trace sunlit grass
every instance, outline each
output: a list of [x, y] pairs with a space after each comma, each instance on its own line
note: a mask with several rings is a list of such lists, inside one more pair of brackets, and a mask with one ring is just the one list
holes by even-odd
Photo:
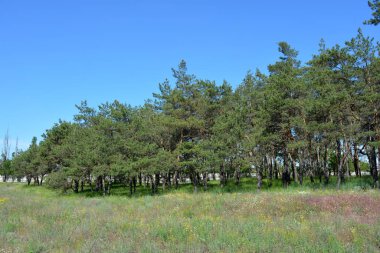
[[40, 187], [29, 187], [19, 184], [0, 184], [0, 199], [5, 199], [0, 204], [0, 251], [11, 252], [269, 252], [378, 252], [380, 245], [380, 193], [375, 190], [365, 190], [357, 189], [337, 191], [333, 188], [329, 189], [313, 189], [306, 187], [298, 187], [258, 192], [245, 190], [238, 191], [233, 184], [225, 187], [230, 187], [230, 194], [226, 191], [220, 192], [216, 182], [215, 190], [211, 185], [210, 192], [192, 194], [192, 186], [184, 186], [177, 190], [154, 196], [141, 194], [137, 197], [120, 196], [116, 194], [106, 198], [94, 196], [89, 198], [84, 195], [63, 194]]

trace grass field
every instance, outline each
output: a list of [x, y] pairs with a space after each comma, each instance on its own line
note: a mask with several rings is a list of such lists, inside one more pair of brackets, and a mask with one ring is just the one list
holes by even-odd
[[354, 186], [349, 184], [342, 190], [314, 188], [307, 186], [284, 189], [278, 188], [256, 192], [250, 182], [244, 182], [240, 188], [232, 184], [221, 190], [211, 183], [210, 192], [191, 194], [191, 186], [185, 186], [177, 191], [172, 191], [156, 196], [145, 195], [141, 193], [131, 197], [121, 195], [122, 189], [115, 189], [112, 196], [103, 198], [98, 196], [87, 197], [89, 193], [64, 195], [41, 187], [27, 186], [15, 183], [0, 183], [0, 252], [234, 252], [380, 252], [380, 191], [367, 189], [367, 179], [357, 179]]

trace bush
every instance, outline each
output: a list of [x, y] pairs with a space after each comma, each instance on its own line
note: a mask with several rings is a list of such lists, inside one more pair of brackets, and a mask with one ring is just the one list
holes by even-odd
[[67, 178], [67, 174], [62, 171], [57, 171], [49, 174], [46, 178], [46, 184], [49, 188], [56, 189], [60, 189], [64, 192], [65, 192], [70, 188], [70, 184]]

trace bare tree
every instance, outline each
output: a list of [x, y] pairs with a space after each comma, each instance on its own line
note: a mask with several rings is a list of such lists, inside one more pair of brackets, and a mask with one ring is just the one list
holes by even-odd
[[3, 177], [3, 181], [6, 182], [8, 178], [7, 172], [5, 167], [6, 163], [10, 158], [10, 152], [11, 146], [9, 138], [9, 130], [7, 130], [3, 140], [3, 147], [1, 155], [1, 165]]

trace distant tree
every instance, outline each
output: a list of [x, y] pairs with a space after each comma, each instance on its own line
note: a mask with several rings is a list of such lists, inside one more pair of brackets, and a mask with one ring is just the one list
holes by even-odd
[[4, 137], [3, 142], [3, 146], [0, 159], [0, 175], [4, 176], [3, 177], [3, 181], [5, 182], [8, 180], [12, 173], [11, 172], [11, 167], [10, 152], [11, 146], [9, 136], [9, 131], [7, 131]]
[[269, 74], [267, 87], [265, 89], [264, 105], [261, 108], [265, 111], [261, 114], [264, 118], [264, 130], [263, 134], [269, 138], [276, 141], [274, 145], [282, 158], [283, 164], [283, 168], [282, 177], [284, 185], [290, 184], [290, 174], [292, 171], [293, 179], [297, 180], [297, 174], [295, 164], [295, 159], [294, 155], [299, 147], [294, 146], [303, 133], [303, 127], [304, 107], [302, 101], [304, 97], [304, 86], [302, 80], [302, 70], [300, 62], [297, 58], [298, 52], [285, 42], [279, 42], [280, 61], [268, 66]]
[[380, 50], [379, 45], [376, 45], [373, 38], [365, 37], [360, 28], [357, 36], [346, 43], [348, 52], [354, 60], [351, 67], [354, 78], [353, 79], [350, 86], [352, 95], [351, 106], [353, 109], [355, 122], [351, 122], [351, 126], [356, 125], [355, 132], [351, 134], [354, 147], [354, 165], [357, 171], [359, 165], [357, 155], [358, 143], [362, 143], [365, 147], [365, 153], [368, 159], [372, 176], [376, 187], [380, 186], [378, 179], [378, 170], [377, 159], [380, 155], [380, 117], [379, 113], [380, 103], [380, 61], [378, 57]]

